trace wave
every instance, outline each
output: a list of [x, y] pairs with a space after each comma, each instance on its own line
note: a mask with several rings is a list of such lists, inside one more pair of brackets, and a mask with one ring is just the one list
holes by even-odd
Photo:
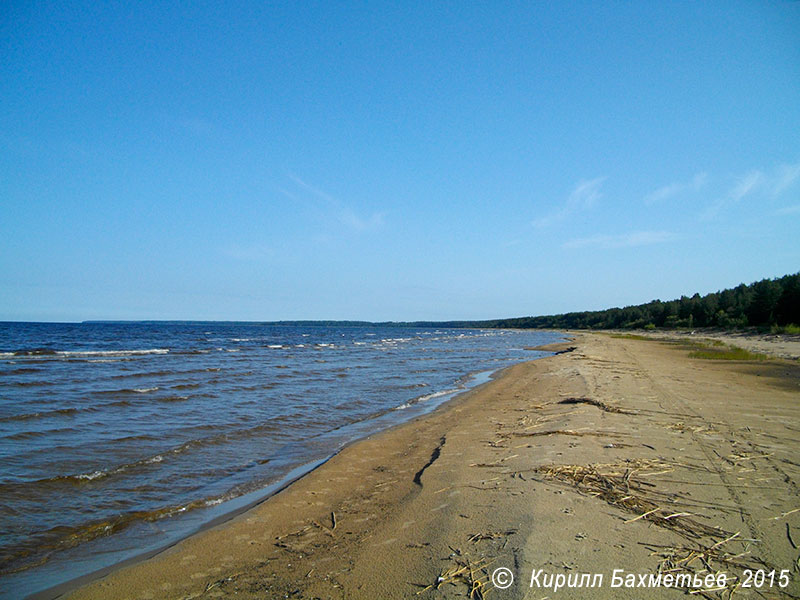
[[54, 552], [71, 548], [100, 537], [104, 537], [120, 532], [138, 523], [155, 521], [200, 508], [204, 508], [223, 502], [226, 498], [207, 498], [179, 505], [170, 505], [150, 510], [129, 511], [109, 518], [90, 521], [74, 526], [60, 525], [32, 535], [23, 543], [14, 548], [4, 549], [0, 555], [0, 575], [7, 575], [46, 563]]
[[153, 387], [139, 388], [125, 388], [113, 390], [104, 390], [92, 392], [93, 395], [100, 396], [111, 396], [145, 394], [156, 391], [160, 389], [157, 385]]
[[[7, 371], [0, 372], [0, 375], [17, 375], [37, 373], [44, 371], [40, 368], [32, 368], [24, 367], [22, 368], [18, 368]], [[4, 354], [11, 354], [9, 353], [0, 353], [0, 357]]]
[[[124, 373], [113, 375], [109, 378], [114, 380], [121, 379], [149, 377], [179, 376], [221, 371], [219, 367], [210, 367], [208, 368], [204, 368], [180, 370], [169, 370], [145, 371], [130, 373]], [[179, 352], [172, 352], [172, 354], [179, 354]]]
[[187, 383], [183, 384], [178, 384], [171, 386], [171, 389], [177, 390], [194, 389], [201, 387], [201, 383]]
[[393, 410], [403, 410], [409, 408], [415, 404], [436, 398], [453, 394], [464, 390], [463, 386], [439, 391], [424, 395], [419, 396], [404, 403], [394, 408]]
[[429, 383], [413, 383], [415, 384], [410, 384], [401, 386], [400, 385], [398, 389], [406, 390], [411, 389], [415, 389], [420, 388], [429, 387]]
[[[75, 486], [85, 485], [89, 482], [128, 472], [137, 468], [162, 462], [164, 458], [163, 454], [159, 454], [106, 469], [97, 469], [83, 473], [60, 475], [32, 480], [0, 483], [0, 489], [7, 498], [13, 493], [30, 495], [35, 494], [34, 490], [54, 492], [66, 485]], [[132, 436], [128, 439], [136, 438], [140, 440], [153, 440], [152, 436], [143, 435], [141, 436]]]
[[86, 362], [91, 363], [113, 363], [130, 361], [132, 359], [129, 357], [122, 357], [118, 358], [114, 358], [92, 359], [86, 359]]
[[[117, 407], [128, 407], [134, 405], [129, 399], [122, 399], [109, 402], [93, 404], [85, 406], [75, 407], [68, 407], [56, 409], [47, 409], [34, 412], [25, 413], [3, 416], [0, 417], [0, 423], [61, 416], [92, 412], [99, 412], [106, 408]], [[147, 388], [143, 388], [138, 390], [130, 390], [124, 391], [123, 396], [131, 396], [148, 392]], [[156, 398], [156, 400], [162, 401], [166, 401], [170, 398], [185, 399], [189, 397], [177, 396], [168, 396], [164, 398]], [[118, 394], [110, 391], [100, 392], [100, 394], [113, 397]], [[159, 388], [151, 388], [152, 391]]]
[[0, 437], [0, 440], [26, 440], [39, 438], [56, 434], [77, 433], [79, 430], [72, 427], [63, 427], [55, 429], [23, 431]]
[[174, 402], [185, 401], [189, 399], [189, 396], [181, 395], [172, 395], [168, 396], [157, 397], [156, 400], [159, 402]]
[[417, 402], [423, 402], [435, 398], [455, 393], [460, 391], [464, 388], [453, 388], [444, 390], [421, 396], [415, 400]]
[[3, 353], [4, 355], [19, 356], [53, 356], [57, 354], [57, 351], [49, 348], [33, 348], [29, 349], [22, 349], [10, 352]]
[[305, 412], [299, 412], [286, 415], [278, 415], [250, 427], [231, 429], [220, 431], [220, 424], [211, 424], [195, 427], [194, 431], [212, 431], [219, 432], [209, 436], [190, 439], [174, 447], [160, 452], [161, 455], [181, 455], [188, 451], [199, 448], [229, 443], [235, 440], [259, 436], [270, 433], [282, 437], [287, 430], [286, 424], [292, 424], [301, 423], [315, 425], [325, 425], [327, 421], [321, 420], [310, 422]]
[[55, 383], [50, 381], [22, 381], [20, 382], [12, 382], [6, 385], [14, 387], [35, 387], [48, 386], [55, 385]]
[[83, 409], [81, 409], [74, 407], [70, 407], [66, 408], [56, 409], [42, 411], [31, 413], [26, 413], [1, 417], [0, 418], [0, 422], [20, 421], [45, 417], [54, 416], [58, 416], [74, 414]]
[[98, 357], [120, 357], [150, 355], [167, 354], [171, 350], [163, 348], [145, 349], [102, 350], [80, 351], [65, 351], [48, 348], [31, 348], [29, 349], [20, 349], [10, 352], [4, 352], [0, 353], [0, 357], [14, 357], [75, 358]]

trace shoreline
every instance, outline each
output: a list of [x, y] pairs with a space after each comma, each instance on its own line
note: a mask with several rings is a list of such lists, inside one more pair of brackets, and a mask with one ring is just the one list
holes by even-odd
[[[757, 365], [687, 359], [682, 349], [651, 341], [617, 339], [597, 334], [577, 334], [576, 351], [507, 366], [490, 382], [466, 392], [425, 415], [351, 443], [324, 464], [251, 509], [218, 526], [185, 539], [149, 560], [115, 570], [110, 575], [68, 593], [69, 598], [254, 597], [409, 597], [422, 590], [432, 598], [437, 580], [442, 590], [490, 589], [489, 568], [506, 564], [526, 582], [534, 566], [559, 572], [609, 572], [616, 562], [628, 572], [647, 573], [658, 567], [657, 545], [679, 550], [689, 543], [708, 548], [721, 541], [725, 531], [746, 539], [762, 538], [757, 555], [766, 564], [792, 567], [796, 557], [786, 539], [791, 526], [800, 527], [800, 513], [792, 513], [799, 475], [797, 434], [789, 433], [800, 412], [795, 406], [797, 364], [778, 364], [791, 375], [776, 376], [773, 362]], [[623, 467], [642, 476], [659, 491], [657, 508], [646, 514], [654, 498], [650, 487], [642, 487], [635, 504], [621, 496], [597, 497], [586, 485], [586, 467], [611, 486]], [[527, 584], [503, 591], [503, 597], [524, 597]], [[604, 589], [598, 597], [627, 597], [623, 592]], [[468, 565], [472, 578], [456, 573], [458, 564]], [[648, 593], [676, 595], [683, 590], [661, 590]], [[584, 472], [583, 484], [572, 477]], [[574, 597], [562, 589], [558, 597]]]
[[[214, 508], [218, 514], [181, 534], [155, 547], [143, 550], [110, 565], [100, 567], [52, 586], [24, 595], [25, 600], [49, 600], [63, 597], [108, 576], [112, 576], [116, 571], [137, 565], [161, 554], [189, 539], [221, 526], [257, 507], [312, 473], [352, 445], [426, 417], [441, 410], [446, 410], [451, 403], [494, 380], [508, 367], [502, 367], [492, 371], [474, 371], [464, 375], [458, 388], [453, 390], [444, 390], [423, 403], [414, 403], [407, 406], [406, 410], [411, 409], [410, 416], [397, 418], [391, 411], [366, 420], [344, 426], [355, 429], [354, 437], [326, 456], [295, 466], [277, 481], [266, 486], [230, 500]], [[558, 342], [524, 349], [533, 351], [554, 352], [565, 344]], [[383, 421], [390, 422], [369, 433], [363, 433], [369, 425]]]
[[24, 596], [24, 600], [51, 600], [62, 597], [107, 576], [112, 575], [118, 570], [137, 565], [173, 548], [185, 540], [222, 525], [251, 510], [275, 495], [286, 489], [294, 483], [322, 466], [348, 445], [320, 460], [312, 461], [296, 467], [276, 482], [267, 486], [231, 500], [232, 503], [252, 495], [259, 494], [258, 499], [244, 502], [241, 506], [229, 510], [205, 522], [195, 529], [175, 540], [152, 549], [143, 551], [113, 564], [95, 570], [42, 590]]

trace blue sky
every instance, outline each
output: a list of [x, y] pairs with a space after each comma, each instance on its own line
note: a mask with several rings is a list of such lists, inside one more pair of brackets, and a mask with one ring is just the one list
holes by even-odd
[[0, 12], [0, 320], [165, 319], [275, 320], [280, 319], [470, 319], [533, 315], [625, 305], [713, 290], [800, 270], [800, 3], [783, 1], [726, 2], [533, 2], [39, 3], [10, 1]]

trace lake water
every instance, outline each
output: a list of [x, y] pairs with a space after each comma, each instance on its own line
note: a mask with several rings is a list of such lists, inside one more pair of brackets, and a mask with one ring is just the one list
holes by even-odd
[[0, 597], [20, 597], [175, 541], [221, 514], [261, 499], [289, 479], [304, 472], [351, 441], [423, 413], [470, 386], [488, 380], [488, 374], [514, 363], [547, 354], [524, 349], [561, 339], [552, 332], [363, 326], [281, 325], [244, 323], [96, 323], [74, 324], [0, 323], [0, 590]]

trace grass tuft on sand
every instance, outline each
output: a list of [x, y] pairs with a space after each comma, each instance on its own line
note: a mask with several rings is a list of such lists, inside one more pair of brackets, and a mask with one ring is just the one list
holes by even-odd
[[768, 360], [768, 356], [764, 354], [751, 352], [742, 348], [730, 345], [726, 346], [718, 342], [713, 345], [708, 345], [704, 344], [698, 349], [694, 350], [689, 353], [689, 357], [693, 358], [713, 360], [761, 361]]
[[635, 334], [627, 334], [611, 333], [610, 337], [618, 339], [643, 340], [648, 341], [646, 340], [651, 340], [654, 338], [647, 336]]

